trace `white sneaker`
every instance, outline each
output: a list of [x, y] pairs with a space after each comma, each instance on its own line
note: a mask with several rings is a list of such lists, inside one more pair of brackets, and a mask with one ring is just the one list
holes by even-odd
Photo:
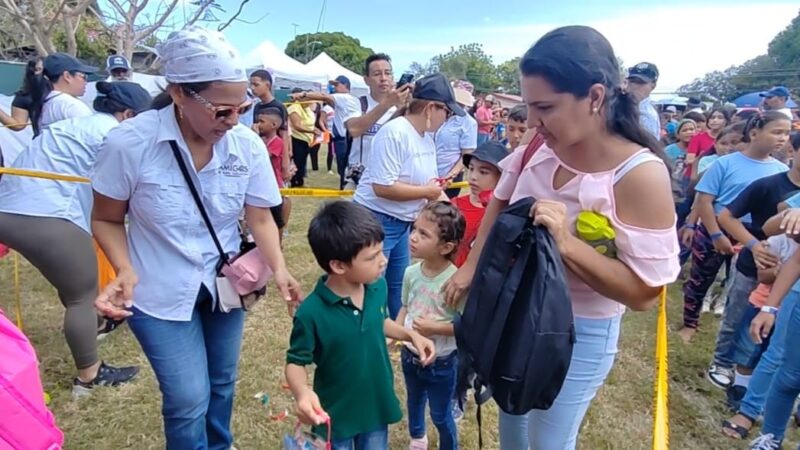
[[715, 316], [720, 317], [723, 315], [725, 309], [725, 305], [722, 301], [718, 301], [713, 310]]
[[727, 389], [732, 384], [734, 375], [733, 369], [720, 367], [713, 363], [706, 374], [706, 378], [716, 387], [722, 389]]
[[409, 450], [428, 450], [428, 439], [426, 435], [424, 437], [416, 439], [412, 438], [409, 445]]
[[703, 300], [701, 311], [702, 315], [703, 314], [709, 313], [711, 310], [711, 302], [708, 296]]

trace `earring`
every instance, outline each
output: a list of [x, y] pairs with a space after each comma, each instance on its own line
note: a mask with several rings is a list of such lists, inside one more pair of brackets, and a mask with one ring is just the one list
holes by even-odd
[[183, 118], [183, 112], [181, 107], [177, 107], [178, 111], [179, 119], [182, 120]]
[[599, 113], [598, 112], [598, 108], [597, 107], [593, 107], [592, 109], [592, 113], [595, 114]]

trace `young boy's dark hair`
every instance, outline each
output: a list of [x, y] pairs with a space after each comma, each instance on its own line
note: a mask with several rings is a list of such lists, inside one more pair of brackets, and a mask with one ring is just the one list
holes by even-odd
[[281, 111], [276, 108], [272, 107], [267, 107], [257, 111], [257, 118], [263, 116], [269, 116], [277, 119], [278, 123], [278, 130], [283, 126], [283, 116]]
[[518, 122], [527, 123], [527, 105], [518, 105], [513, 107], [510, 111], [508, 115], [508, 120]]
[[707, 121], [707, 117], [703, 114], [695, 111], [691, 111], [683, 115], [682, 119], [688, 119], [692, 120], [697, 124], [705, 124]]
[[457, 252], [460, 243], [464, 236], [466, 225], [466, 220], [464, 216], [458, 208], [450, 202], [439, 201], [429, 202], [422, 210], [420, 214], [437, 224], [439, 232], [439, 238], [440, 242], [450, 243], [454, 244], [453, 250], [446, 256], [449, 259], [453, 259]]
[[321, 268], [327, 272], [331, 272], [330, 262], [334, 260], [349, 264], [358, 254], [363, 249], [384, 240], [384, 234], [382, 226], [368, 209], [356, 203], [349, 201], [335, 201], [325, 203], [310, 222], [308, 232], [308, 239], [312, 252]]
[[790, 136], [790, 140], [792, 147], [796, 152], [800, 150], [800, 132], [795, 132]]

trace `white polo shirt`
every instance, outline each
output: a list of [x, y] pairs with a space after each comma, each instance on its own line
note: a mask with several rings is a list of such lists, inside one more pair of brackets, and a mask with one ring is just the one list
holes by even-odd
[[346, 135], [346, 121], [353, 117], [359, 117], [361, 114], [361, 109], [360, 100], [356, 97], [349, 93], [335, 93], [330, 95], [334, 98], [334, 112], [333, 125], [337, 134], [342, 137]]
[[438, 169], [438, 174], [441, 178], [449, 173], [455, 166], [462, 157], [464, 150], [474, 150], [477, 146], [478, 125], [475, 119], [468, 114], [464, 116], [458, 116], [454, 115], [443, 124], [435, 134], [436, 153]]
[[[91, 116], [63, 120], [42, 131], [14, 161], [11, 168], [26, 169], [83, 177], [88, 177], [94, 165], [97, 153], [106, 135], [120, 123], [112, 114], [97, 113]], [[5, 175], [0, 182], [0, 211], [28, 216], [60, 218], [70, 221], [91, 235], [90, 218], [93, 201], [91, 186], [87, 183], [70, 182], [26, 177]]]
[[188, 148], [176, 122], [174, 107], [170, 105], [164, 109], [145, 112], [123, 123], [109, 134], [99, 153], [92, 178], [92, 188], [102, 195], [129, 203], [128, 245], [132, 264], [140, 281], [134, 291], [134, 304], [142, 312], [163, 320], [190, 321], [200, 285], [205, 284], [216, 300], [215, 274], [219, 255], [172, 152], [169, 141], [176, 140], [195, 185], [200, 194], [217, 235], [225, 251], [230, 254], [237, 252], [240, 244], [238, 218], [245, 204], [266, 209], [281, 203], [280, 193], [263, 144], [257, 135], [242, 125], [235, 126], [214, 146], [212, 159], [199, 173], [195, 170]]
[[428, 184], [431, 180], [437, 178], [436, 150], [431, 133], [421, 136], [405, 117], [399, 117], [385, 124], [376, 135], [372, 143], [373, 156], [354, 194], [354, 200], [370, 209], [393, 217], [406, 222], [414, 222], [427, 201], [423, 199], [404, 201], [389, 200], [375, 195], [373, 184], [389, 186], [397, 182], [420, 186]]
[[58, 91], [52, 91], [46, 98], [42, 108], [42, 112], [39, 123], [40, 130], [46, 128], [52, 124], [69, 118], [88, 116], [92, 115], [94, 112], [88, 105], [79, 99], [69, 94]]

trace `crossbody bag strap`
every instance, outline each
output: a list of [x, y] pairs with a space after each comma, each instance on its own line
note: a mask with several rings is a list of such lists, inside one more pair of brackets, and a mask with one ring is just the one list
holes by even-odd
[[182, 174], [187, 183], [192, 195], [204, 221], [216, 247], [220, 255], [221, 260], [224, 264], [228, 262], [228, 256], [224, 251], [216, 234], [206, 210], [194, 183], [191, 178], [184, 160], [178, 147], [176, 141], [172, 140], [169, 142]]
[[[368, 101], [367, 96], [361, 96], [359, 98], [362, 114], [363, 115], [367, 114], [368, 108]], [[364, 146], [363, 148], [364, 132], [360, 137], [360, 145], [359, 164], [363, 166], [363, 160]]]

